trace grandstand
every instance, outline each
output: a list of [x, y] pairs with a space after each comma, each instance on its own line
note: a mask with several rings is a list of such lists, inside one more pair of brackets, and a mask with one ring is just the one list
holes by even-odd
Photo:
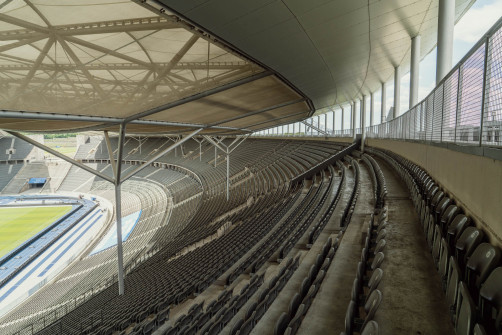
[[[408, 5], [387, 0], [363, 3], [332, 0], [321, 2], [269, 1], [259, 2], [139, 0], [100, 3], [78, 0], [69, 4], [12, 0], [0, 4], [0, 80], [2, 84], [0, 122], [0, 335], [173, 335], [448, 334], [502, 334], [502, 185], [500, 56], [502, 52], [502, 18], [495, 24], [455, 67], [448, 65], [449, 39], [445, 37], [475, 2], [471, 0], [421, 0]], [[437, 87], [419, 103], [417, 63], [437, 45]], [[410, 70], [410, 109], [403, 114], [399, 108], [401, 70]], [[394, 76], [394, 106], [386, 110], [386, 80]], [[381, 88], [380, 122], [376, 122], [375, 93]]]

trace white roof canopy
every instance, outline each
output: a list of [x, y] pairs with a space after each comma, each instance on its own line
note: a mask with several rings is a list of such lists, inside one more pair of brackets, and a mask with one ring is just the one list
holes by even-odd
[[99, 129], [116, 131], [118, 122], [131, 121], [127, 131], [141, 133], [177, 133], [190, 131], [194, 128], [205, 128], [204, 133], [239, 134], [307, 117], [312, 112], [305, 97], [274, 74], [237, 53], [208, 34], [187, 24], [163, 9], [131, 1], [111, 0], [104, 2], [93, 0], [62, 1], [58, 0], [6, 0], [0, 6], [0, 129], [20, 131], [67, 131]]

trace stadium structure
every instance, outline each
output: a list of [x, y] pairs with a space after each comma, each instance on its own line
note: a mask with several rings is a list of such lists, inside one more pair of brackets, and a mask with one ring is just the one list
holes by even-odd
[[[453, 29], [475, 0], [362, 1], [124, 0], [97, 1], [5, 0], [0, 6], [0, 335], [100, 334], [104, 335], [243, 334], [502, 334], [502, 56], [502, 19], [498, 20], [456, 65], [452, 65]], [[419, 62], [437, 46], [436, 86], [422, 101], [418, 101]], [[401, 105], [401, 77], [410, 72], [409, 109]], [[393, 79], [393, 106], [387, 106], [386, 84]]]

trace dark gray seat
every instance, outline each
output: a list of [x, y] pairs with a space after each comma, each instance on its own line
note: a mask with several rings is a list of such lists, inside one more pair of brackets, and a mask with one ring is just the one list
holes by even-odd
[[502, 332], [502, 267], [498, 267], [493, 270], [484, 282], [481, 287], [479, 299], [479, 307], [482, 318], [489, 331], [494, 332]]
[[481, 243], [474, 251], [467, 261], [465, 279], [474, 299], [477, 301], [479, 290], [482, 284], [486, 279], [492, 270], [499, 264], [501, 257], [501, 252], [499, 248], [494, 246], [489, 243]]
[[455, 216], [455, 217], [449, 225], [447, 229], [447, 233], [446, 237], [448, 244], [451, 249], [453, 249], [457, 240], [463, 232], [470, 224], [471, 221], [469, 217], [462, 214], [459, 214]]
[[459, 265], [460, 269], [464, 269], [468, 258], [472, 253], [477, 246], [481, 243], [484, 237], [484, 232], [474, 227], [467, 227], [458, 239], [455, 246], [455, 255]]
[[455, 329], [457, 335], [469, 335], [472, 333], [474, 326], [476, 322], [476, 306], [464, 282], [461, 282], [459, 286], [458, 304], [456, 316], [455, 321]]
[[377, 322], [373, 320], [371, 320], [365, 325], [361, 332], [361, 335], [378, 335], [379, 333], [379, 327]]
[[278, 319], [275, 325], [274, 330], [274, 335], [283, 335], [285, 331], [288, 326], [290, 319], [289, 315], [287, 313], [283, 312]]

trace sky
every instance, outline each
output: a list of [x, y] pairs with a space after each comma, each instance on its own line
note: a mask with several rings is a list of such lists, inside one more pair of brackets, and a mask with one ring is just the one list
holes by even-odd
[[[491, 28], [502, 15], [502, 0], [477, 0], [455, 26], [454, 31], [453, 54], [452, 66], [455, 66], [484, 34], [487, 30]], [[419, 78], [419, 89], [418, 100], [421, 101], [432, 91], [435, 86], [436, 58], [436, 47], [429, 54], [424, 57], [420, 63]], [[401, 114], [405, 113], [408, 109], [409, 105], [409, 92], [410, 76], [409, 72], [401, 77], [400, 104]], [[381, 105], [381, 92], [377, 90], [374, 94], [375, 107], [374, 124], [379, 124], [381, 119], [380, 107]], [[393, 104], [394, 85], [393, 80], [386, 84], [386, 106], [388, 110]], [[350, 110], [346, 108], [344, 114], [344, 129], [350, 128]], [[341, 123], [341, 113], [337, 110], [335, 117], [335, 129], [339, 131]], [[333, 119], [332, 113], [328, 113], [327, 122], [328, 128], [332, 129]], [[369, 125], [369, 107], [367, 107], [366, 125]], [[359, 124], [359, 113], [356, 113], [356, 124]], [[320, 117], [321, 125], [324, 125], [324, 115]], [[369, 96], [368, 99], [365, 106], [369, 106]], [[359, 102], [356, 107], [359, 108]]]

